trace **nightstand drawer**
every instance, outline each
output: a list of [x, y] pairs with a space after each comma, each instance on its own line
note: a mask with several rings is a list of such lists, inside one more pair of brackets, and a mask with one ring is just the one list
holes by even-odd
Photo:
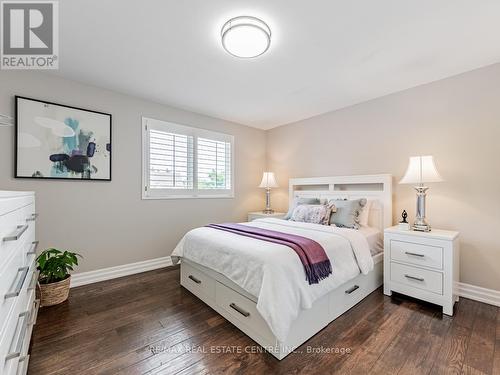
[[395, 240], [391, 240], [390, 245], [390, 254], [391, 260], [422, 266], [439, 269], [443, 269], [443, 248], [439, 247]]
[[248, 217], [247, 218], [248, 222], [258, 219], [263, 218], [274, 218], [281, 219], [287, 214], [279, 212], [275, 212], [270, 214], [263, 213], [262, 211], [258, 211], [256, 212], [252, 212], [248, 213]]
[[443, 294], [443, 274], [440, 272], [432, 271], [396, 263], [391, 263], [391, 281], [392, 281], [411, 287], [420, 289], [438, 294]]

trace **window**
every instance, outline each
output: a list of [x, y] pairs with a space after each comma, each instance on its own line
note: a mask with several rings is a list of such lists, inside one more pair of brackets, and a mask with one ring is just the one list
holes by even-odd
[[143, 199], [180, 198], [203, 198], [232, 197], [234, 192], [233, 185], [233, 148], [234, 136], [147, 118], [143, 118]]

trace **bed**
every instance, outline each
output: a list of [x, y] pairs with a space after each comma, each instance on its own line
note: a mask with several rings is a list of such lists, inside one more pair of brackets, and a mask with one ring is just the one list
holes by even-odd
[[392, 225], [392, 175], [367, 175], [361, 176], [326, 177], [290, 179], [289, 194], [290, 205], [297, 198], [310, 197], [332, 199], [348, 199], [365, 198], [371, 201], [367, 227], [360, 230], [327, 227], [316, 224], [290, 222], [278, 219], [260, 219], [247, 224], [300, 235], [313, 239], [322, 244], [332, 262], [333, 274], [318, 284], [308, 285], [297, 272], [296, 255], [282, 245], [270, 244], [251, 238], [242, 237], [232, 233], [223, 233], [211, 228], [199, 228], [187, 233], [173, 252], [174, 260], [181, 259], [181, 284], [259, 344], [278, 359], [282, 359], [335, 319], [382, 285], [383, 275], [383, 252], [381, 246], [383, 229]]

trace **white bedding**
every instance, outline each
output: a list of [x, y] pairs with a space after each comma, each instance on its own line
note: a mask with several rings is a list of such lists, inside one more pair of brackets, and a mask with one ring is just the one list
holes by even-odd
[[358, 231], [364, 235], [367, 240], [372, 256], [373, 256], [383, 251], [383, 237], [382, 233], [379, 229], [372, 227], [365, 226], [361, 226]]
[[292, 323], [297, 317], [302, 309], [312, 308], [313, 302], [361, 273], [366, 274], [372, 270], [374, 265], [366, 237], [356, 230], [313, 224], [287, 221], [279, 219], [266, 218], [243, 224], [287, 233], [291, 233], [312, 239], [322, 245], [332, 264], [332, 275], [316, 284], [308, 285], [303, 266], [295, 252], [287, 246], [264, 241], [219, 230], [205, 227], [196, 228], [185, 235], [171, 254], [175, 257], [183, 257], [221, 273], [251, 294], [257, 297], [257, 308], [279, 341], [285, 341]]

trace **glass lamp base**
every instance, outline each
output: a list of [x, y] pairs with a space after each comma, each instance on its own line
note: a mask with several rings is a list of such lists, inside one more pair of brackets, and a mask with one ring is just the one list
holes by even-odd
[[412, 228], [413, 228], [414, 231], [429, 232], [431, 231], [431, 227], [429, 224], [425, 223], [424, 224], [414, 223]]

